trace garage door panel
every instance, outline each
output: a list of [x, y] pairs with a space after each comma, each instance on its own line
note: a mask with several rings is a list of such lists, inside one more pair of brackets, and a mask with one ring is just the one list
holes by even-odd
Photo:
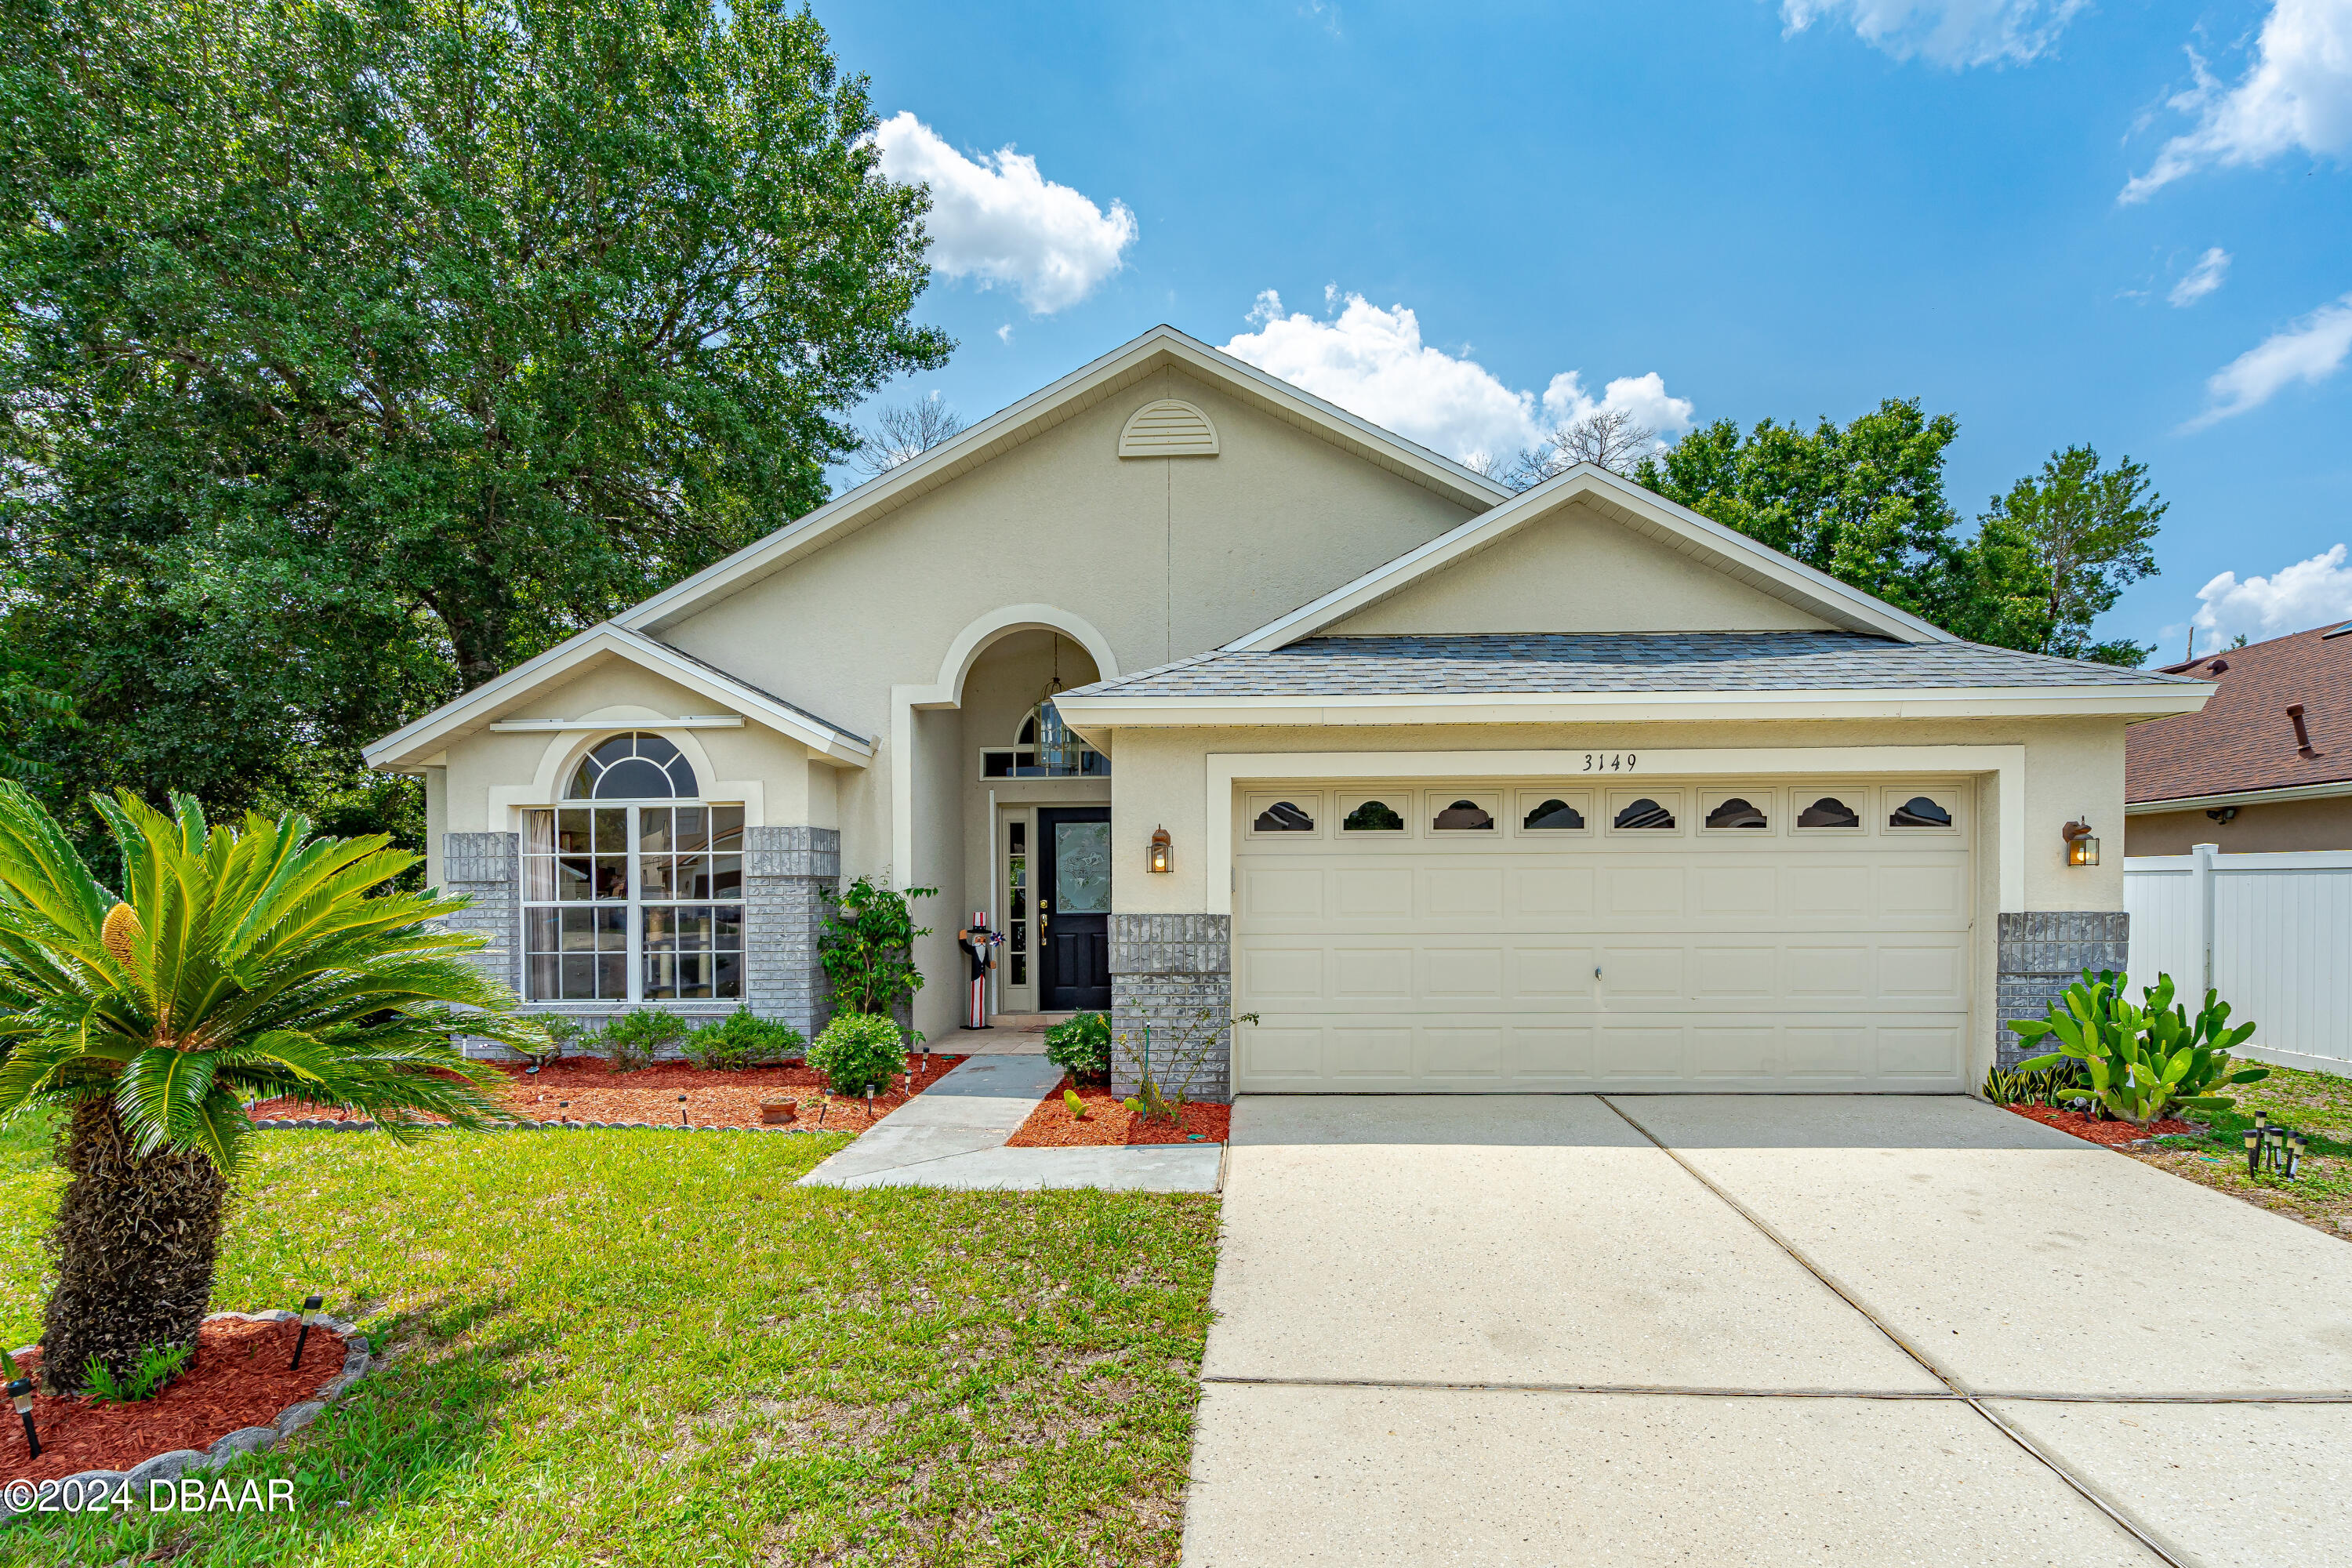
[[1866, 862], [1843, 865], [1816, 866], [1789, 866], [1782, 873], [1786, 913], [1794, 918], [1846, 916], [1864, 919], [1871, 913], [1871, 871]]
[[[1612, 833], [1604, 814], [1577, 835], [1525, 832], [1508, 811], [1493, 833], [1244, 837], [1236, 849], [1235, 1002], [1264, 1023], [1237, 1032], [1234, 1082], [1240, 1089], [1489, 1092], [1523, 1089], [1652, 1090], [1960, 1089], [1967, 1055], [1973, 961], [1970, 852], [1961, 835], [1906, 840], [1867, 819], [1860, 829], [1811, 834], [1792, 829], [1782, 785], [1770, 833]], [[1480, 788], [1434, 782], [1416, 789], [1467, 799]]]
[[1242, 912], [1250, 920], [1319, 919], [1325, 915], [1324, 888], [1328, 872], [1320, 866], [1293, 867], [1250, 866], [1242, 872]]
[[1692, 1029], [1694, 1075], [1701, 1079], [1770, 1079], [1776, 1074], [1778, 1030], [1769, 1026], [1698, 1026]]
[[1595, 950], [1588, 945], [1518, 946], [1510, 949], [1511, 996], [1522, 1002], [1577, 1000], [1589, 1003], [1595, 994]]
[[1382, 867], [1375, 868], [1340, 868], [1328, 873], [1331, 880], [1329, 907], [1341, 920], [1408, 920], [1412, 916], [1413, 874], [1408, 867]]
[[1416, 1077], [1446, 1080], [1457, 1085], [1467, 1083], [1502, 1084], [1502, 1026], [1478, 1027], [1424, 1027], [1417, 1031], [1414, 1065]]
[[1516, 868], [1509, 873], [1510, 913], [1522, 917], [1589, 917], [1594, 912], [1595, 874], [1587, 868], [1542, 866]]
[[1780, 967], [1778, 944], [1698, 946], [1693, 950], [1696, 973], [1693, 998], [1705, 1002], [1769, 1002], [1777, 995], [1776, 976]]
[[1620, 918], [1683, 914], [1685, 908], [1685, 870], [1680, 867], [1633, 866], [1605, 869], [1602, 874], [1603, 916]]
[[1777, 867], [1764, 866], [1704, 867], [1697, 871], [1696, 911], [1704, 917], [1770, 916], [1778, 911], [1780, 874]]
[[1492, 945], [1454, 946], [1434, 945], [1424, 949], [1421, 958], [1423, 977], [1420, 994], [1430, 999], [1498, 1001], [1503, 1000], [1503, 951]]
[[1593, 1030], [1590, 1026], [1575, 1026], [1521, 1025], [1509, 1029], [1507, 1065], [1510, 1077], [1531, 1085], [1570, 1088], [1589, 1083], [1593, 1075]]

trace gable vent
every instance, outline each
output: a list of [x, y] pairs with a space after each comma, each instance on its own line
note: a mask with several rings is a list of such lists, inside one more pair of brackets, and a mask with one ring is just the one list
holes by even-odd
[[1202, 409], [1181, 400], [1164, 399], [1147, 404], [1132, 416], [1122, 429], [1118, 449], [1120, 458], [1218, 456], [1219, 445], [1215, 429]]

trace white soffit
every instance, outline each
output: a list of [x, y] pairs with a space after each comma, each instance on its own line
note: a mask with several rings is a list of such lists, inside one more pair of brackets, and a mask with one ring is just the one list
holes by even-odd
[[1223, 651], [1266, 651], [1287, 646], [1382, 601], [1417, 581], [1477, 553], [1570, 502], [1580, 501], [1613, 521], [1693, 558], [1694, 562], [1819, 616], [1842, 629], [1916, 643], [1955, 643], [1963, 639], [1589, 462], [1575, 467], [1300, 608], [1223, 646]]

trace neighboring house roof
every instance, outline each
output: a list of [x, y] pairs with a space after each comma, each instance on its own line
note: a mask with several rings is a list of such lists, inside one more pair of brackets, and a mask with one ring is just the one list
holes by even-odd
[[1312, 602], [1224, 646], [1228, 651], [1268, 650], [1307, 637], [1381, 602], [1413, 583], [1491, 546], [1570, 501], [1580, 500], [1619, 523], [1695, 558], [1698, 562], [1844, 628], [1918, 643], [1957, 642], [1950, 633], [1594, 464], [1583, 462]]
[[873, 521], [1171, 365], [1217, 384], [1231, 395], [1462, 506], [1483, 510], [1511, 496], [1507, 488], [1163, 323], [767, 537], [614, 617], [618, 624], [641, 630], [658, 630], [788, 564], [832, 540]]
[[[2167, 670], [2210, 683], [2215, 694], [2201, 710], [2135, 727], [2127, 732], [2126, 799], [2136, 810], [2152, 803], [2172, 803], [2183, 808], [2217, 797], [2278, 792], [2345, 793], [2326, 786], [2352, 784], [2352, 627], [2331, 626], [2214, 654]], [[2301, 705], [2310, 751], [2300, 749], [2288, 706]]]
[[[1916, 643], [1838, 632], [1680, 633], [1327, 637], [1267, 649], [1224, 649], [1083, 687], [1056, 698], [1056, 707], [1078, 727], [1135, 723], [1271, 721], [1271, 710], [1315, 706], [1327, 721], [1401, 721], [1414, 710], [1525, 710], [1510, 716], [1531, 721], [1607, 707], [1620, 719], [1699, 702], [1734, 707], [1768, 703], [1828, 718], [1858, 702], [1871, 711], [2174, 713], [2205, 700], [2193, 681], [2160, 673], [2075, 662], [1961, 642]], [[1422, 710], [1424, 722], [1453, 715]]]
[[616, 657], [646, 668], [790, 737], [838, 762], [862, 766], [873, 756], [873, 739], [816, 715], [656, 638], [605, 622], [583, 632], [364, 748], [363, 756], [369, 766], [412, 769], [455, 740], [488, 727], [501, 710], [541, 685], [567, 677], [592, 661]]

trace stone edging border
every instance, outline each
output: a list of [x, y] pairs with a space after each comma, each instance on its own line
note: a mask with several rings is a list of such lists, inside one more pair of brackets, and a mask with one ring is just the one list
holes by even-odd
[[[745, 1127], [682, 1126], [667, 1122], [571, 1121], [552, 1123], [528, 1120], [511, 1123], [490, 1123], [476, 1131], [539, 1131], [599, 1130], [649, 1130], [677, 1132], [730, 1132], [784, 1133], [841, 1131], [803, 1125]], [[249, 1123], [255, 1131], [366, 1131], [376, 1130], [378, 1124], [371, 1120], [349, 1121], [321, 1118], [258, 1120]]]
[[[267, 1426], [242, 1427], [217, 1439], [207, 1450], [178, 1449], [157, 1455], [125, 1471], [89, 1470], [40, 1485], [58, 1489], [51, 1496], [60, 1496], [68, 1487], [78, 1487], [81, 1509], [88, 1510], [93, 1498], [112, 1498], [126, 1492], [141, 1498], [151, 1481], [175, 1481], [188, 1470], [215, 1471], [245, 1454], [266, 1450], [307, 1426], [366, 1373], [375, 1360], [355, 1325], [321, 1315], [318, 1327], [336, 1336], [345, 1346], [343, 1367], [311, 1396], [283, 1410]], [[226, 1320], [248, 1321], [299, 1321], [299, 1312], [276, 1310], [256, 1313], [217, 1312], [205, 1315], [205, 1322]], [[0, 1502], [0, 1524], [32, 1514], [32, 1508], [20, 1510], [12, 1498]], [[26, 1345], [12, 1353], [21, 1356], [38, 1348]]]

